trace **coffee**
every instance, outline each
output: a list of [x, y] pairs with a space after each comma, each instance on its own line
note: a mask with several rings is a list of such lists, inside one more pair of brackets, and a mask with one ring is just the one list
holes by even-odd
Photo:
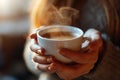
[[63, 31], [58, 31], [60, 32], [49, 32], [41, 35], [42, 37], [50, 39], [59, 40], [66, 40], [76, 38], [74, 37], [78, 36], [70, 32], [65, 31], [67, 32]]

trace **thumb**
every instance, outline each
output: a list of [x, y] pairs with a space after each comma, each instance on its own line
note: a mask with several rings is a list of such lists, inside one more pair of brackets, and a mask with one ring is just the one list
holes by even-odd
[[60, 54], [65, 57], [73, 61], [74, 62], [80, 61], [79, 60], [80, 56], [81, 58], [80, 53], [83, 53], [79, 51], [75, 51], [64, 48], [61, 48], [59, 51]]

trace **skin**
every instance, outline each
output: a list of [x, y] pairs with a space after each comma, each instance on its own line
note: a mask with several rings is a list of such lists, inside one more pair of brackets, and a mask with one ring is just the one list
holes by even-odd
[[66, 57], [72, 60], [75, 63], [69, 64], [65, 64], [58, 61], [52, 56], [48, 55], [46, 57], [45, 53], [45, 49], [42, 48], [38, 46], [37, 42], [36, 33], [33, 33], [30, 35], [31, 39], [34, 39], [34, 44], [30, 46], [31, 51], [35, 52], [37, 54], [33, 57], [33, 61], [39, 64], [37, 64], [37, 69], [43, 71], [49, 72], [52, 73], [56, 73], [61, 79], [66, 80], [70, 80], [76, 78], [85, 74], [89, 73], [91, 69], [93, 69], [95, 63], [97, 62], [98, 58], [99, 51], [101, 50], [103, 44], [100, 32], [98, 31], [89, 29], [89, 30], [85, 32], [84, 37], [86, 37], [90, 39], [91, 40], [88, 46], [83, 49], [79, 51], [74, 51], [67, 49], [63, 48], [59, 49], [59, 53], [65, 57]]

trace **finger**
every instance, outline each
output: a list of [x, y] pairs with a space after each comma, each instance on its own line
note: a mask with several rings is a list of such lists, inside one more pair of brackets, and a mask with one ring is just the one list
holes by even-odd
[[93, 51], [97, 49], [98, 50], [100, 50], [101, 46], [102, 48], [103, 43], [102, 39], [97, 39], [99, 40], [96, 40], [90, 43], [87, 48], [88, 50]]
[[84, 35], [84, 37], [90, 38], [91, 41], [89, 42], [93, 43], [98, 44], [93, 47], [101, 47], [103, 42], [102, 39], [101, 33], [98, 31], [94, 29], [90, 29], [86, 31]]
[[90, 64], [88, 63], [86, 64], [79, 64], [74, 66], [74, 68], [76, 68], [75, 74], [77, 75], [80, 74], [81, 75], [89, 73], [91, 70], [92, 68], [93, 70], [94, 64]]
[[33, 61], [38, 63], [41, 64], [47, 64], [53, 62], [53, 57], [51, 56], [42, 56], [36, 55], [33, 57]]
[[[64, 64], [57, 61], [53, 62], [52, 64], [54, 65], [51, 67], [50, 65], [49, 69], [55, 72], [59, 75], [59, 77], [61, 77], [62, 79], [64, 79], [64, 80], [69, 80], [69, 79], [66, 79], [66, 77], [69, 77], [70, 75], [67, 75], [68, 73], [71, 73], [72, 70], [74, 70], [74, 68], [72, 68], [71, 66], [67, 66], [66, 64]], [[71, 79], [70, 80], [71, 80]]]
[[90, 29], [86, 31], [84, 35], [84, 37], [88, 37], [89, 38], [93, 41], [100, 38], [101, 35], [99, 31], [95, 29]]
[[76, 74], [74, 73], [75, 69], [76, 68], [70, 68], [72, 67], [61, 64], [57, 63], [55, 69], [56, 69], [56, 73], [61, 79], [66, 80], [72, 80], [72, 79], [76, 77], [72, 75]]
[[90, 51], [86, 52], [78, 51], [74, 51], [67, 49], [63, 48], [59, 50], [59, 53], [64, 56], [68, 58], [77, 63], [95, 63], [97, 61], [98, 57], [98, 50]]
[[90, 70], [95, 66], [92, 64], [78, 64], [70, 66], [67, 66], [63, 64], [58, 63], [54, 63], [55, 67], [54, 69], [56, 69], [56, 72], [59, 77], [65, 80], [71, 80], [85, 74], [90, 72]]
[[50, 64], [37, 64], [36, 68], [39, 70], [44, 71], [49, 71], [48, 68]]
[[30, 38], [35, 40], [34, 41], [36, 44], [37, 42], [37, 34], [36, 33], [32, 33], [31, 35], [30, 33]]
[[91, 70], [92, 68], [93, 70], [94, 64], [78, 64], [73, 67], [73, 68], [77, 69], [73, 71], [73, 73], [74, 75], [70, 77], [72, 78], [76, 78], [86, 74], [90, 72]]
[[54, 66], [52, 63], [50, 64], [37, 64], [37, 66], [36, 66], [38, 70], [45, 71], [50, 73], [54, 73], [56, 71], [49, 69], [50, 66]]
[[82, 50], [91, 50], [100, 49], [102, 47], [103, 43], [103, 42], [102, 38], [98, 38], [100, 39], [97, 39], [93, 41], [87, 42], [87, 41], [82, 44]]
[[[59, 72], [63, 71], [66, 72], [74, 71], [75, 70], [74, 65], [76, 64], [65, 64], [58, 61], [55, 61], [51, 63], [53, 64], [51, 68], [51, 66], [49, 67], [53, 70], [54, 68], [54, 71]], [[73, 66], [72, 67], [72, 65], [73, 65]]]
[[30, 47], [31, 51], [32, 51], [40, 55], [44, 55], [45, 54], [45, 50], [36, 44], [32, 44]]
[[30, 33], [30, 38], [33, 39], [34, 39], [38, 36], [37, 35], [36, 33], [32, 33], [31, 35]]
[[53, 63], [52, 62], [48, 68], [48, 70], [52, 73], [56, 72], [55, 71], [55, 64]]

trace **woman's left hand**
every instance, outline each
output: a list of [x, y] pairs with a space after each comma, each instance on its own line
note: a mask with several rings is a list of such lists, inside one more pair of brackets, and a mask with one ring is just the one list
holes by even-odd
[[71, 65], [69, 64], [64, 64], [59, 62], [55, 60], [56, 61], [53, 61], [51, 66], [49, 66], [49, 70], [56, 72], [58, 76], [62, 79], [66, 80], [70, 80], [78, 77], [85, 74], [89, 73], [91, 69], [93, 69], [94, 66], [98, 59], [98, 55], [103, 43], [102, 44], [102, 40], [100, 32], [94, 29], [89, 29], [89, 30], [85, 32], [84, 37], [86, 37], [90, 39], [91, 40], [89, 44], [86, 49], [83, 49], [79, 51], [74, 51], [67, 49], [63, 48], [59, 50], [60, 54], [70, 59], [74, 62], [76, 63]]

